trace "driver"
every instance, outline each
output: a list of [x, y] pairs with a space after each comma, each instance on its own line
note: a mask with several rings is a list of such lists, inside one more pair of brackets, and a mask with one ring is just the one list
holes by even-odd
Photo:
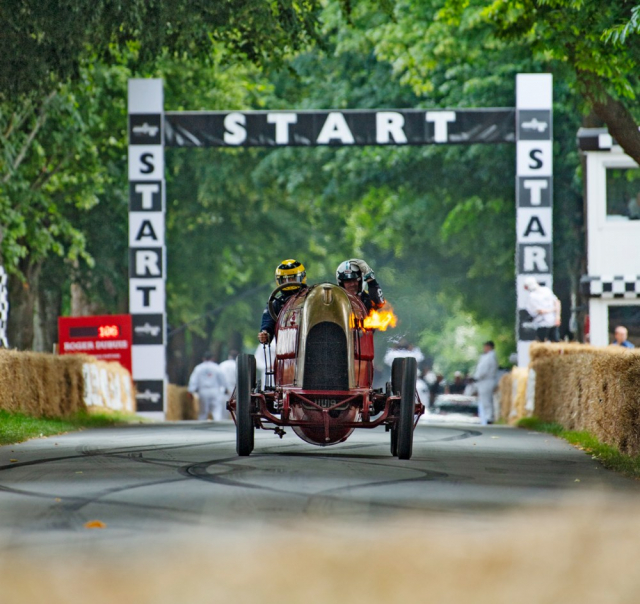
[[[281, 263], [276, 269], [275, 274], [275, 279], [278, 286], [288, 282], [297, 283], [306, 283], [306, 272], [304, 266], [298, 261], [294, 259], [285, 259]], [[275, 332], [276, 321], [274, 321], [269, 312], [268, 303], [262, 315], [260, 331], [258, 335], [259, 341], [264, 344], [268, 343], [273, 339]], [[283, 288], [281, 297], [276, 298], [273, 303], [276, 314], [279, 314], [291, 295], [299, 291], [298, 287], [293, 286], [290, 288]]]
[[[362, 259], [351, 259], [342, 262], [336, 270], [336, 277], [337, 283], [349, 293], [359, 297], [364, 304], [368, 311], [381, 308], [386, 303], [381, 289], [375, 278], [374, 272], [368, 264]], [[368, 291], [364, 291], [364, 284], [366, 281]]]

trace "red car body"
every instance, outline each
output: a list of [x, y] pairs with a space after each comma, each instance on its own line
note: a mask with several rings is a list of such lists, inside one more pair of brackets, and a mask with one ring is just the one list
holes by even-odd
[[[406, 444], [408, 427], [404, 428], [401, 458], [410, 458], [413, 429], [424, 409], [415, 391], [415, 359], [402, 359], [394, 368], [391, 382], [385, 389], [372, 389], [374, 350], [373, 331], [362, 326], [368, 311], [359, 298], [332, 284], [324, 283], [309, 288], [305, 287], [290, 297], [278, 316], [275, 337], [277, 342], [273, 370], [267, 374], [267, 383], [259, 387], [255, 378], [255, 360], [248, 355], [238, 361], [238, 388], [227, 405], [238, 427], [238, 445], [240, 454], [242, 436], [251, 441], [243, 450], [253, 449], [253, 433], [247, 434], [249, 424], [254, 428], [272, 429], [282, 437], [287, 425], [303, 440], [314, 445], [327, 446], [345, 441], [356, 428], [375, 428], [383, 425], [391, 432], [392, 452], [398, 448], [398, 433], [402, 403], [401, 372], [406, 373], [404, 424], [411, 422], [409, 452]], [[246, 406], [250, 415], [244, 424], [238, 420], [239, 400], [248, 400]], [[242, 385], [251, 381], [250, 394], [242, 394]], [[249, 369], [249, 376], [243, 374], [245, 364]]]

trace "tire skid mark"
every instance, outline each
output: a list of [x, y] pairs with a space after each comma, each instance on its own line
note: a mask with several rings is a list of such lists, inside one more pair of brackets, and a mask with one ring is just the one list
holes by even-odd
[[424, 442], [428, 443], [449, 442], [468, 439], [473, 437], [482, 436], [483, 432], [476, 430], [465, 430], [457, 429], [461, 434], [451, 436], [433, 440], [428, 440]]
[[[217, 460], [185, 466], [180, 472], [194, 478], [218, 485], [250, 490], [267, 492], [300, 498], [306, 500], [305, 508], [309, 508], [314, 499], [327, 499], [338, 503], [343, 502], [353, 503], [353, 501], [340, 496], [340, 492], [362, 488], [381, 486], [387, 487], [396, 484], [418, 481], [426, 482], [453, 476], [445, 473], [426, 470], [415, 469], [423, 474], [422, 476], [402, 479], [392, 480], [340, 487], [336, 487], [312, 494], [261, 485], [243, 483], [233, 479], [229, 475], [260, 469], [253, 466], [242, 466], [232, 465], [228, 462], [240, 460], [242, 458], [234, 457], [223, 461], [229, 466], [228, 472], [222, 474], [208, 474], [207, 468], [224, 460]], [[369, 500], [367, 504], [374, 507], [406, 511], [423, 511], [423, 507], [392, 502]], [[458, 479], [467, 477], [459, 476], [454, 476]], [[338, 460], [344, 463], [348, 460]]]
[[[235, 441], [206, 442], [176, 445], [155, 445], [111, 448], [101, 449], [85, 449], [84, 445], [77, 448], [76, 451], [80, 451], [79, 454], [37, 459], [23, 462], [17, 462], [0, 466], [0, 472], [22, 467], [32, 466], [69, 460], [103, 456], [115, 456], [138, 452], [143, 453], [148, 451], [157, 452], [166, 450], [213, 446], [220, 444], [235, 442]], [[131, 457], [127, 459], [135, 459]]]
[[184, 480], [180, 478], [171, 478], [166, 480], [118, 488], [106, 493], [104, 492], [94, 497], [89, 497], [61, 495], [31, 491], [0, 485], [0, 491], [27, 497], [50, 500], [57, 497], [62, 500], [53, 504], [49, 509], [54, 508], [61, 508], [76, 511], [87, 505], [94, 503], [111, 506], [119, 506], [137, 509], [146, 509], [162, 511], [168, 511], [180, 513], [187, 513], [189, 512], [179, 508], [174, 508], [150, 504], [144, 504], [116, 501], [100, 501], [100, 499], [109, 495], [115, 492], [123, 492], [128, 490], [167, 483], [180, 482]]

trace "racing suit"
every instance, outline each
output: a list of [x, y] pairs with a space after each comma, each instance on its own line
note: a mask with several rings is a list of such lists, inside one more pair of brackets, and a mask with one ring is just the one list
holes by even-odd
[[378, 283], [375, 279], [369, 279], [367, 282], [368, 288], [368, 292], [364, 290], [358, 294], [361, 300], [364, 304], [368, 312], [372, 310], [381, 308], [385, 303], [383, 293]]
[[[271, 341], [275, 334], [276, 321], [271, 316], [269, 312], [269, 308], [267, 303], [262, 315], [260, 331], [264, 331], [268, 333], [270, 337]], [[282, 309], [288, 301], [291, 296], [299, 292], [297, 288], [290, 292], [283, 290], [281, 297], [274, 300], [273, 304], [276, 315], [279, 315]]]

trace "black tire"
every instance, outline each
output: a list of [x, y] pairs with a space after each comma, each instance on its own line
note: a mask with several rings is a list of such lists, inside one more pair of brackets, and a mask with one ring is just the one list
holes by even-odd
[[398, 433], [397, 429], [392, 427], [390, 430], [390, 450], [392, 456], [397, 457], [398, 453]]
[[256, 369], [255, 356], [241, 353], [237, 358], [236, 409], [236, 449], [239, 456], [246, 456], [250, 455], [254, 447], [254, 434], [255, 430], [252, 415], [252, 408], [251, 395], [252, 387], [255, 381]]
[[415, 358], [407, 357], [404, 361], [402, 376], [402, 383], [400, 395], [401, 398], [400, 403], [399, 415], [397, 423], [397, 455], [399, 459], [407, 460], [411, 458], [412, 454], [414, 423], [415, 399], [417, 372], [417, 363]]
[[405, 358], [395, 358], [393, 361], [391, 371], [391, 389], [393, 394], [396, 395], [400, 394], [402, 386], [402, 380], [404, 365]]

